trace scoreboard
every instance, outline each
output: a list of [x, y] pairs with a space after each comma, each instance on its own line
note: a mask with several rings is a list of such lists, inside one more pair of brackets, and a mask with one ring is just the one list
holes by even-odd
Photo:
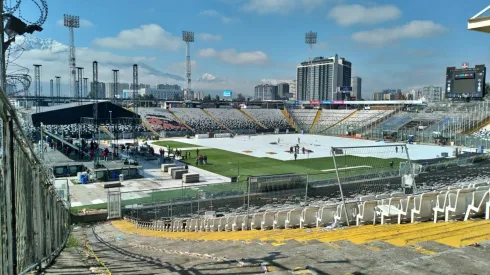
[[485, 96], [485, 81], [486, 69], [485, 65], [477, 65], [473, 68], [469, 68], [465, 66], [462, 68], [458, 69], [454, 67], [447, 67], [446, 76], [446, 98], [481, 98]]

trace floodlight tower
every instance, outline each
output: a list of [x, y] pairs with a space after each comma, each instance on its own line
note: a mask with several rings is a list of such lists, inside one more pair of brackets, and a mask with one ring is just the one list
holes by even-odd
[[41, 69], [42, 65], [40, 65], [34, 64], [35, 74], [34, 80], [35, 86], [35, 100], [36, 106], [35, 111], [36, 113], [40, 112], [40, 106], [41, 86]]
[[312, 57], [311, 59], [313, 45], [317, 43], [317, 32], [314, 32], [310, 31], [305, 34], [305, 43], [309, 45], [309, 64], [308, 68], [307, 85], [307, 93], [309, 98], [312, 99], [316, 99], [312, 97], [311, 93], [313, 89], [314, 88], [312, 83], [313, 81], [313, 76]]
[[70, 15], [68, 14], [64, 14], [64, 26], [69, 28], [69, 41], [70, 45], [69, 58], [69, 64], [70, 86], [70, 95], [76, 98], [75, 94], [76, 90], [75, 84], [76, 78], [76, 61], [75, 52], [74, 33], [74, 29], [80, 27], [79, 16]]
[[[93, 137], [95, 141], [95, 135], [97, 132], [97, 139], [98, 137], [97, 144], [101, 145], [100, 144], [99, 124], [98, 121], [98, 90], [99, 86], [98, 79], [98, 62], [94, 60], [93, 65], [93, 89], [92, 87], [94, 94], [93, 115], [93, 119], [94, 127]], [[95, 168], [99, 167], [100, 162], [99, 159], [99, 155], [96, 151], [95, 153], [94, 162], [94, 166]]]
[[112, 97], [111, 102], [112, 100], [117, 103], [118, 101], [117, 97], [118, 95], [118, 71], [120, 70], [114, 69], [112, 70], [113, 74], [113, 94], [109, 96], [111, 96]]
[[133, 99], [132, 97], [133, 103], [133, 110], [134, 116], [132, 126], [133, 124], [133, 136], [135, 149], [138, 150], [138, 145], [137, 134], [139, 122], [137, 119], [138, 117], [137, 95], [136, 93], [138, 89], [139, 84], [138, 83], [138, 65], [134, 63], [133, 68]]
[[57, 103], [60, 104], [61, 104], [61, 95], [60, 78], [62, 77], [58, 76], [55, 76], [56, 82], [56, 91]]
[[194, 40], [194, 32], [187, 31], [183, 31], [182, 34], [182, 38], [185, 43], [186, 41], [186, 65], [185, 63], [186, 71], [186, 81], [187, 79], [186, 86], [184, 96], [185, 99], [189, 99], [191, 92], [191, 70], [190, 49], [190, 43], [195, 41]]
[[81, 105], [82, 100], [83, 96], [83, 67], [76, 67], [78, 76], [77, 81], [78, 87], [77, 85], [77, 90], [78, 92], [76, 96], [76, 99], [78, 103], [78, 105]]

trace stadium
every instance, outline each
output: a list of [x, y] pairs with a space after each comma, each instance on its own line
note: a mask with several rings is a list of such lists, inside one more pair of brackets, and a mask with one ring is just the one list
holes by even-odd
[[[0, 274], [258, 274], [487, 274], [489, 269], [490, 215], [490, 98], [487, 94], [486, 65], [446, 67], [445, 100], [430, 102], [423, 100], [363, 100], [353, 97], [334, 100], [276, 100], [233, 98], [231, 89], [223, 91], [224, 99], [196, 98], [190, 88], [191, 77], [189, 43], [194, 42], [194, 32], [181, 32], [186, 48], [186, 88], [181, 91], [170, 84], [172, 94], [183, 94], [185, 98], [168, 99], [138, 96], [139, 78], [138, 64], [132, 65], [133, 82], [122, 98], [99, 96], [98, 62], [93, 60], [92, 95], [87, 94], [87, 79], [75, 65], [74, 28], [80, 28], [80, 17], [64, 14], [63, 25], [70, 29], [70, 96], [61, 98], [58, 76], [56, 97], [51, 80], [51, 96], [42, 96], [40, 65], [34, 65], [34, 95], [7, 92], [7, 85], [30, 86], [31, 76], [3, 73], [0, 100], [2, 111], [2, 135], [0, 195]], [[41, 30], [47, 15], [47, 3], [43, 0], [33, 0], [43, 15], [38, 22], [25, 24], [18, 5], [1, 3], [5, 9], [7, 49], [17, 36]], [[489, 32], [489, 17], [479, 18], [489, 7], [468, 21], [468, 29]], [[113, 69], [113, 94], [117, 94], [118, 70]], [[308, 32], [305, 43], [312, 45], [317, 33]], [[345, 97], [346, 86], [338, 86], [337, 97]]]

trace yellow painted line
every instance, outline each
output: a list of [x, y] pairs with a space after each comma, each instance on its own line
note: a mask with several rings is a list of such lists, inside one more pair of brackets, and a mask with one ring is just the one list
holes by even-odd
[[414, 249], [418, 252], [423, 253], [421, 254], [432, 255], [438, 253], [424, 248], [423, 247], [415, 246]]
[[368, 225], [328, 231], [319, 228], [309, 229], [305, 229], [259, 230], [224, 232], [167, 232], [150, 230], [138, 228], [130, 222], [121, 220], [122, 221], [113, 221], [112, 224], [121, 231], [140, 235], [173, 239], [182, 239], [204, 241], [216, 241], [251, 242], [257, 240], [264, 242], [272, 242], [276, 244], [281, 244], [290, 240], [294, 240], [300, 242], [305, 242], [314, 240], [326, 243], [332, 243], [338, 241], [349, 241], [355, 244], [363, 244], [375, 241], [383, 241], [398, 246], [412, 245], [420, 242], [429, 241], [436, 241], [443, 244], [456, 247], [486, 240], [490, 240], [490, 221], [473, 221], [461, 222], [435, 223], [430, 222], [398, 225], [399, 224], [379, 225]]
[[108, 275], [112, 275], [112, 273], [108, 267], [106, 266], [104, 262], [100, 260], [88, 242], [88, 240], [85, 240], [85, 246], [88, 251], [93, 255], [96, 260], [101, 266], [105, 268], [108, 274]]
[[472, 231], [476, 229], [484, 228], [489, 226], [490, 222], [483, 221], [478, 223], [472, 222], [456, 222], [444, 223], [450, 226], [446, 227], [433, 230], [429, 230], [421, 232], [417, 232], [410, 234], [404, 234], [398, 237], [396, 237], [385, 241], [389, 243], [398, 246], [402, 246], [415, 244], [421, 242], [441, 239], [463, 233]]
[[479, 228], [475, 228], [469, 232], [465, 232], [444, 238], [440, 238], [436, 240], [438, 242], [442, 244], [454, 247], [458, 247], [465, 246], [483, 241], [490, 240], [490, 226], [488, 225], [485, 227]]
[[331, 247], [336, 249], [340, 249], [341, 247], [339, 244], [331, 242], [330, 242], [326, 243], [326, 244]]

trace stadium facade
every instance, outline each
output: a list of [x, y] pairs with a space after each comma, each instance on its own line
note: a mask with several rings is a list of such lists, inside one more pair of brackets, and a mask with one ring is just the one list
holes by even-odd
[[297, 67], [297, 100], [340, 100], [344, 99], [340, 91], [342, 87], [350, 87], [351, 81], [352, 63], [343, 58], [339, 58], [337, 54], [335, 56], [326, 58], [322, 57], [316, 57], [311, 61], [302, 62], [300, 66]]

